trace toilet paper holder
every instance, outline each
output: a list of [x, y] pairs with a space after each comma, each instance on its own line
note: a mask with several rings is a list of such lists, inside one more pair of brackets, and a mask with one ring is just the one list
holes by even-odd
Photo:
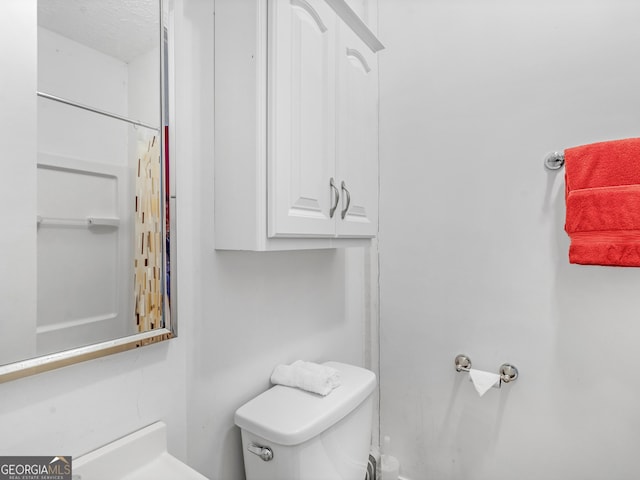
[[[500, 366], [499, 370], [499, 374], [502, 382], [507, 383], [513, 382], [517, 379], [518, 375], [518, 369], [512, 364], [505, 363]], [[455, 357], [455, 364], [457, 372], [469, 372], [472, 366], [472, 362], [468, 356], [463, 354], [460, 354]]]

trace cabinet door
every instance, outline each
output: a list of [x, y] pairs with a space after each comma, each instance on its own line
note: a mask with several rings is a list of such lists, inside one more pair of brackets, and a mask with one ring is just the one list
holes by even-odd
[[338, 91], [337, 102], [338, 114], [337, 145], [337, 176], [341, 190], [341, 200], [337, 213], [337, 236], [375, 236], [377, 232], [378, 196], [378, 99], [377, 56], [345, 25], [341, 25], [338, 47]]
[[333, 197], [329, 183], [335, 172], [335, 51], [337, 16], [323, 0], [277, 0], [269, 3], [268, 54], [268, 104], [267, 108], [268, 128], [268, 232], [270, 237], [335, 236], [335, 220], [329, 216]]

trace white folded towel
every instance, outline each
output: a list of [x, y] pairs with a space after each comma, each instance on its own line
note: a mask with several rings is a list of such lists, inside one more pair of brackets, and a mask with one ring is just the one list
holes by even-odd
[[340, 376], [339, 371], [331, 367], [325, 366], [315, 363], [299, 360], [290, 365], [277, 365], [271, 376], [271, 383], [298, 388], [325, 396], [340, 385]]

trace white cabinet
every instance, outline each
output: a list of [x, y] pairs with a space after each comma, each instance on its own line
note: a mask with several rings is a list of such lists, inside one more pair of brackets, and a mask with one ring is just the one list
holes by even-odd
[[311, 236], [335, 236], [335, 220], [330, 214], [329, 178], [335, 175], [335, 138], [336, 122], [335, 99], [336, 75], [335, 54], [337, 31], [336, 13], [322, 0], [271, 1], [271, 10], [268, 47], [268, 126], [268, 212], [270, 237]]
[[215, 248], [220, 249], [247, 250], [271, 250], [325, 248], [365, 244], [377, 231], [378, 174], [377, 141], [378, 93], [376, 52], [383, 47], [371, 31], [343, 0], [216, 0], [215, 31]]
[[377, 230], [378, 178], [378, 90], [377, 57], [355, 33], [345, 25], [340, 25], [338, 46], [337, 137], [336, 141], [337, 147], [336, 178], [340, 179], [341, 201], [339, 207], [339, 218], [336, 224], [338, 236], [374, 236]]

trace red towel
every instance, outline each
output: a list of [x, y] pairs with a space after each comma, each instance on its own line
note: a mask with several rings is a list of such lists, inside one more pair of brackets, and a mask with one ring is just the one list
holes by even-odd
[[629, 139], [591, 144], [572, 148], [565, 150], [566, 216], [565, 229], [571, 239], [569, 254], [570, 263], [593, 265], [622, 266], [640, 266], [640, 138]]

